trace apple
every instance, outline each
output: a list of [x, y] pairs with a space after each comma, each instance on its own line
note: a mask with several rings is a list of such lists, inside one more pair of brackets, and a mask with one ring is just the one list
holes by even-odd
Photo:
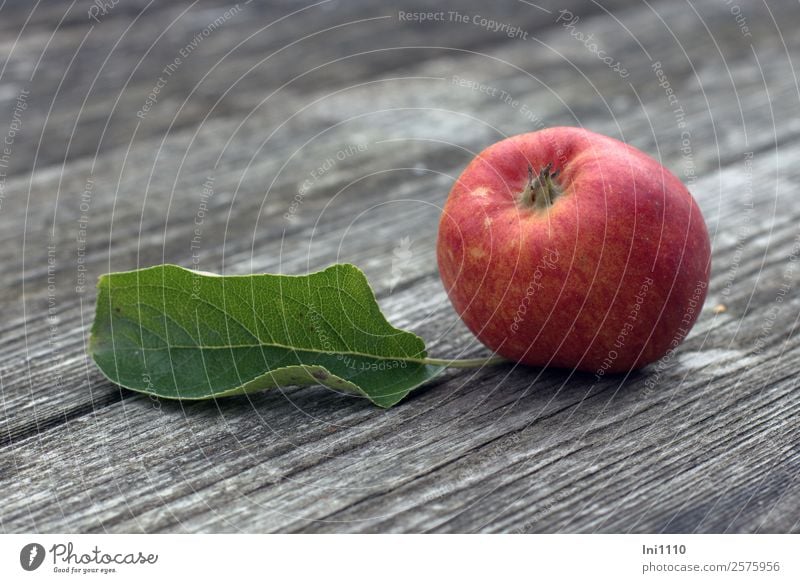
[[527, 365], [572, 368], [601, 375], [634, 370], [660, 359], [679, 345], [692, 327], [705, 300], [710, 270], [710, 240], [700, 209], [683, 183], [653, 158], [621, 141], [579, 128], [555, 127], [507, 138], [478, 153], [455, 182], [444, 208], [438, 232], [437, 257], [441, 278], [455, 310], [480, 341], [501, 356]]

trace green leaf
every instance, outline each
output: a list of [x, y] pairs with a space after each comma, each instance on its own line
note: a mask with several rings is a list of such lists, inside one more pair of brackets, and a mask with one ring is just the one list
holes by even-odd
[[380, 407], [390, 407], [445, 368], [422, 362], [427, 356], [423, 340], [412, 333], [395, 328], [384, 318], [364, 274], [353, 265], [339, 264], [306, 276], [262, 275], [240, 276], [216, 276], [169, 265], [104, 275], [99, 280], [96, 313], [90, 340], [90, 354], [107, 379], [132, 390], [171, 399], [207, 399], [248, 393], [283, 386], [323, 385], [335, 390], [363, 395]]

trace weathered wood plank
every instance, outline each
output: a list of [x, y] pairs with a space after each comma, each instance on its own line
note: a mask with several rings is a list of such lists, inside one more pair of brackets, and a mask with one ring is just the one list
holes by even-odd
[[[245, 400], [218, 410], [212, 405], [190, 406], [187, 416], [179, 406], [163, 405], [160, 415], [146, 399], [137, 397], [116, 405], [123, 407], [123, 416], [107, 407], [74, 428], [73, 421], [65, 427], [77, 442], [87, 441], [88, 450], [107, 452], [114, 466], [136, 471], [124, 459], [141, 461], [121, 444], [136, 444], [134, 452], [147, 452], [146, 473], [168, 473], [179, 458], [182, 468], [205, 464], [210, 456], [216, 462], [210, 476], [203, 472], [195, 475], [209, 481], [201, 493], [192, 492], [192, 485], [179, 478], [177, 492], [161, 493], [169, 499], [171, 511], [180, 517], [165, 515], [162, 506], [151, 499], [160, 495], [154, 488], [141, 493], [126, 481], [125, 488], [131, 487], [132, 504], [155, 504], [150, 512], [133, 511], [135, 517], [120, 524], [121, 529], [180, 529], [192, 520], [203, 520], [201, 527], [228, 530], [240, 528], [285, 528], [285, 521], [254, 512], [255, 507], [268, 501], [285, 512], [310, 508], [305, 520], [322, 518], [343, 500], [335, 496], [356, 488], [368, 488], [368, 500], [383, 510], [381, 515], [357, 506], [350, 510], [361, 517], [391, 515], [393, 526], [370, 522], [368, 528], [418, 528], [416, 521], [428, 521], [425, 529], [433, 526], [426, 502], [435, 497], [438, 517], [462, 511], [464, 495], [481, 498], [476, 492], [491, 491], [491, 486], [510, 474], [521, 482], [517, 488], [529, 488], [525, 473], [513, 470], [518, 465], [535, 472], [536, 482], [547, 484], [552, 497], [565, 488], [595, 494], [613, 490], [569, 485], [558, 488], [547, 479], [568, 479], [567, 468], [585, 469], [601, 457], [612, 467], [638, 454], [647, 460], [666, 455], [665, 463], [656, 465], [663, 477], [683, 476], [667, 463], [672, 457], [685, 458], [686, 447], [669, 447], [669, 440], [681, 435], [693, 449], [695, 457], [715, 448], [701, 437], [719, 432], [713, 442], [734, 460], [739, 453], [726, 445], [733, 438], [753, 441], [733, 420], [766, 406], [766, 412], [757, 414], [757, 418], [774, 420], [767, 429], [768, 436], [782, 423], [791, 420], [797, 403], [786, 399], [787, 380], [777, 383], [771, 396], [762, 396], [757, 381], [763, 379], [762, 367], [770, 366], [776, 379], [792, 372], [793, 360], [769, 364], [775, 357], [764, 355], [763, 360], [742, 359], [753, 340], [744, 339], [731, 347], [731, 339], [740, 322], [734, 307], [743, 304], [752, 285], [752, 276], [733, 292], [729, 311], [715, 319], [706, 318], [692, 336], [678, 360], [659, 373], [677, 384], [674, 389], [660, 382], [651, 395], [643, 394], [647, 375], [629, 382], [610, 399], [617, 386], [603, 385], [601, 395], [584, 401], [578, 410], [566, 409], [549, 421], [547, 405], [558, 411], [562, 402], [548, 403], [554, 395], [572, 402], [583, 399], [589, 379], [567, 381], [562, 373], [548, 372], [537, 383], [528, 371], [518, 371], [502, 382], [476, 383], [458, 376], [448, 383], [424, 392], [413, 401], [414, 408], [392, 411], [375, 425], [367, 419], [380, 413], [353, 403], [362, 417], [352, 421], [349, 407], [341, 411], [339, 397], [320, 394], [311, 389], [290, 394], [294, 405], [275, 395], [263, 395], [253, 401], [261, 419], [247, 414], [251, 405]], [[371, 474], [399, 481], [423, 479], [432, 481], [406, 496], [403, 488], [393, 488], [384, 498], [379, 495], [380, 484], [364, 484], [360, 481]], [[360, 436], [345, 435], [339, 448], [325, 439], [321, 453], [316, 446], [319, 435], [343, 425], [361, 427]], [[548, 504], [548, 512], [580, 522], [572, 509], [581, 499], [574, 495], [555, 504], [550, 497], [535, 504]], [[699, 420], [684, 413], [695, 408], [707, 413], [721, 409], [716, 430], [701, 425], [692, 432], [686, 428]], [[36, 462], [39, 458], [34, 446], [16, 457], [17, 469], [30, 467], [25, 472], [39, 472]], [[205, 496], [211, 496], [213, 506], [226, 507], [224, 516], [216, 519], [213, 513], [197, 517], [193, 514]], [[407, 522], [403, 515], [385, 511], [392, 500], [401, 500], [404, 506], [415, 503], [416, 520]], [[453, 465], [443, 464], [442, 476], [431, 472], [431, 466], [414, 466], [442, 454]], [[164, 440], [164, 432], [174, 436], [179, 449], [166, 456], [155, 446]], [[60, 430], [39, 435], [44, 451], [64, 440]], [[91, 490], [122, 486], [110, 482], [99, 470], [90, 480]], [[774, 451], [774, 443], [759, 439], [760, 454], [767, 460]], [[720, 372], [702, 368], [710, 346]], [[248, 497], [237, 496], [233, 507], [224, 501], [231, 491], [239, 492], [242, 487], [250, 493]], [[777, 236], [782, 256], [792, 247], [791, 236]], [[734, 472], [729, 460], [713, 458], [705, 463]], [[316, 504], [310, 504], [309, 491], [298, 491], [298, 479], [320, 497]], [[461, 464], [469, 470], [469, 478], [450, 487], [450, 480], [465, 473], [458, 471]], [[529, 520], [524, 512], [514, 509], [514, 529]], [[261, 461], [246, 472], [240, 463], [242, 456]], [[753, 172], [769, 171], [773, 161], [765, 157]], [[541, 464], [554, 457], [552, 475], [536, 465], [541, 457]], [[764, 319], [766, 307], [746, 315], [757, 322]], [[408, 427], [391, 417], [404, 412], [411, 420]], [[796, 443], [795, 428], [782, 435], [787, 444]], [[439, 402], [452, 389], [459, 390], [459, 398]], [[230, 474], [219, 475], [224, 459], [233, 466]], [[547, 523], [542, 516], [536, 523], [549, 531], [558, 521]], [[767, 277], [786, 268], [778, 263], [768, 268]], [[719, 488], [715, 481], [703, 493], [717, 496]], [[271, 482], [288, 472], [281, 490]], [[743, 399], [737, 394], [742, 386], [754, 387]], [[493, 447], [493, 434], [503, 445], [501, 455]], [[648, 487], [659, 489], [658, 476], [651, 476]], [[790, 313], [797, 313], [797, 300], [784, 307]], [[122, 418], [128, 421], [122, 432], [113, 428]], [[624, 486], [632, 483], [630, 474], [617, 478]], [[594, 509], [585, 518], [603, 523]], [[681, 462], [693, 469], [697, 463], [691, 456]], [[645, 471], [645, 464], [629, 462], [633, 470]], [[380, 439], [379, 449], [368, 441], [375, 433]], [[390, 468], [398, 466], [397, 456], [405, 461], [396, 468], [397, 475], [387, 474]], [[728, 474], [708, 478], [725, 484]], [[360, 528], [344, 514], [347, 528]], [[794, 335], [786, 352], [798, 349]], [[640, 518], [645, 529], [652, 524], [643, 513]], [[80, 503], [66, 496], [64, 505], [75, 506]], [[717, 276], [711, 288], [720, 290], [721, 276]], [[586, 429], [597, 423], [610, 426], [590, 431]], [[259, 488], [265, 471], [272, 478]], [[576, 449], [582, 452], [575, 460], [568, 452]], [[496, 493], [492, 495], [503, 500], [516, 498]], [[787, 227], [788, 235], [797, 235], [795, 226]], [[406, 300], [412, 305], [420, 299], [414, 295]], [[776, 524], [784, 524], [787, 516], [778, 516]], [[726, 391], [730, 391], [733, 403], [726, 403]], [[157, 429], [146, 419], [158, 418]], [[73, 496], [84, 497], [83, 490], [74, 490]], [[458, 523], [443, 528], [462, 530]], [[535, 385], [537, 390], [527, 393], [523, 389]], [[307, 414], [319, 419], [316, 423], [308, 421]], [[119, 520], [119, 505], [112, 514]], [[474, 512], [466, 519], [474, 525]], [[515, 431], [521, 431], [519, 440], [514, 440]], [[420, 296], [429, 297], [423, 286]], [[494, 507], [485, 510], [489, 519]], [[327, 528], [314, 522], [314, 529]], [[67, 473], [55, 481], [69, 479]], [[298, 456], [297, 448], [308, 450]], [[308, 455], [307, 468], [301, 460]], [[75, 520], [89, 520], [81, 514]], [[443, 505], [449, 497], [451, 508]], [[96, 503], [91, 512], [100, 512]], [[100, 458], [94, 463], [110, 463]], [[624, 491], [623, 500], [632, 492]], [[37, 523], [44, 529], [48, 522]], [[787, 458], [796, 464], [796, 456]], [[502, 464], [502, 473], [494, 464]]]
[[[16, 145], [18, 170], [28, 170], [36, 152], [39, 167], [87, 156], [112, 147], [124, 147], [134, 134], [160, 138], [166, 129], [190, 128], [205, 118], [248, 114], [254, 101], [280, 89], [279, 99], [296, 101], [322, 87], [333, 90], [395, 71], [433, 57], [441, 51], [426, 47], [434, 37], [445, 42], [445, 46], [478, 51], [502, 44], [509, 37], [484, 27], [458, 23], [410, 23], [400, 18], [399, 12], [431, 12], [431, 6], [420, 0], [410, 0], [399, 7], [374, 2], [329, 0], [310, 4], [287, 2], [151, 2], [147, 0], [121, 4], [93, 21], [84, 6], [61, 1], [34, 11], [24, 5], [13, 7], [4, 23], [10, 29], [7, 36], [17, 35], [26, 19], [31, 16], [18, 44], [9, 43], [9, 62], [3, 80], [15, 88], [27, 87], [31, 92], [30, 139], [20, 139]], [[512, 2], [490, 5], [470, 0], [449, 9], [512, 25], [531, 35], [551, 24], [551, 14], [564, 7], [584, 16], [601, 11], [598, 6], [578, 0], [546, 0], [535, 4]], [[137, 117], [160, 77], [167, 81], [158, 85], [157, 106]], [[625, 6], [630, 0], [606, 0], [607, 8]], [[182, 62], [165, 76], [162, 70], [177, 58]], [[0, 95], [10, 102], [16, 92], [10, 87]], [[61, 84], [58, 99], [51, 99], [54, 88]], [[331, 46], [336, 46], [336, 57], [331, 57]]]
[[[403, 140], [403, 135], [446, 141], [460, 140], [475, 149], [495, 138], [486, 127], [478, 127], [464, 116], [433, 112], [426, 118], [418, 111], [370, 117], [344, 134], [328, 132], [310, 144], [282, 173], [266, 200], [260, 192], [296, 147], [291, 140], [262, 158], [242, 176], [241, 169], [263, 138], [255, 131], [239, 134], [241, 153], [214, 173], [216, 193], [204, 222], [203, 263], [208, 269], [219, 269], [223, 250], [234, 270], [301, 272], [308, 268], [318, 268], [342, 256], [363, 266], [380, 293], [388, 279], [392, 250], [400, 237], [415, 234], [403, 224], [422, 228], [426, 238], [416, 240], [419, 265], [432, 265], [432, 241], [439, 215], [434, 206], [441, 203], [452, 179], [470, 156], [469, 152], [427, 141]], [[141, 171], [151, 167], [154, 148], [149, 141], [127, 155], [128, 172], [117, 185], [124, 153], [112, 151], [97, 163], [94, 192], [119, 192], [119, 196], [95, 195], [92, 201], [91, 248], [87, 256], [88, 282], [110, 268], [121, 269], [150, 264], [165, 260], [190, 264], [192, 231], [205, 173], [217, 154], [212, 145], [190, 155], [175, 188], [174, 166], [167, 157], [157, 166], [143, 206]], [[48, 193], [60, 188], [74, 198], [59, 207], [56, 245], [59, 256], [58, 280], [61, 291], [75, 281], [75, 222], [81, 213], [74, 197], [84, 189], [89, 170], [86, 164], [71, 177], [44, 176], [36, 183], [35, 192]], [[91, 317], [76, 310], [81, 295], [67, 293], [58, 299], [66, 360], [65, 379], [84, 366], [82, 357], [85, 326]], [[362, 136], [369, 148], [332, 167], [304, 199], [294, 224], [282, 219], [299, 184], [317, 167], [340, 150], [352, 134]], [[471, 92], [454, 94], [456, 111], [480, 110], [492, 125], [505, 123], [512, 130], [515, 119], [508, 120], [510, 107], [497, 100]], [[444, 102], [453, 91], [447, 84], [405, 83], [391, 86], [386, 106], [398, 106], [427, 87], [431, 105]], [[31, 286], [44, 283], [47, 272], [47, 250], [42, 240], [29, 244], [29, 264], [24, 277]], [[668, 135], [674, 120], [653, 121], [635, 109], [623, 120], [624, 134], [647, 135], [648, 123], [658, 123], [658, 135]], [[357, 105], [376, 95], [365, 87], [322, 108], [341, 110], [344, 118], [357, 112]], [[424, 202], [378, 207], [352, 225], [352, 204], [368, 206], [399, 198], [418, 198]], [[19, 327], [21, 304], [12, 304], [8, 314], [12, 340], [28, 330], [42, 332], [49, 325], [44, 319], [27, 330]], [[383, 172], [389, 159], [394, 167], [412, 168], [428, 157], [434, 162], [431, 169], [444, 175]], [[9, 184], [10, 211], [23, 206], [29, 185], [24, 181]], [[719, 164], [713, 149], [700, 149], [692, 160], [700, 173]], [[360, 176], [379, 173], [340, 196], [332, 206], [325, 194], [337, 191], [351, 181], [355, 171]], [[38, 354], [17, 340], [9, 349], [9, 357], [30, 360], [35, 367]], [[754, 92], [741, 99], [748, 116], [757, 116], [762, 109], [763, 95]], [[667, 163], [679, 171], [682, 163], [677, 143], [668, 141], [663, 153]], [[53, 211], [43, 203], [29, 212], [29, 223], [46, 225]], [[682, 96], [688, 111], [702, 110], [705, 98], [697, 91]], [[81, 383], [71, 388], [80, 401], [67, 407], [67, 411], [86, 407], [87, 388]], [[174, 138], [165, 148], [179, 152], [187, 148], [194, 132]], [[40, 405], [57, 407], [44, 418], [61, 418], [64, 404], [47, 396]], [[314, 241], [309, 247], [273, 243], [286, 226], [289, 241]], [[213, 144], [212, 137], [222, 131], [222, 121], [205, 128], [208, 135], [196, 139], [203, 144]], [[113, 205], [115, 218], [112, 257], [108, 259], [108, 219]], [[476, 78], [491, 72], [491, 63], [479, 68], [480, 58], [471, 59], [467, 70], [474, 69]], [[542, 88], [532, 87], [523, 97], [526, 103], [542, 103]], [[751, 139], [753, 147], [767, 148], [773, 137], [767, 131]], [[732, 116], [739, 108], [729, 100], [718, 107], [718, 114]], [[613, 134], [613, 121], [600, 118], [593, 127]], [[562, 94], [578, 94], [567, 79], [554, 87]], [[779, 112], [788, 116], [793, 104], [788, 99], [775, 105]], [[708, 88], [706, 95], [720, 102], [727, 91], [723, 87], [718, 93]], [[789, 93], [792, 80], [784, 76], [776, 89]], [[47, 299], [39, 293], [31, 310], [44, 308]], [[34, 370], [49, 371], [51, 361], [45, 357]], [[30, 405], [29, 388], [21, 384], [24, 405]], [[663, 106], [660, 95], [654, 95], [651, 108]], [[408, 218], [400, 224], [395, 220], [397, 208]], [[83, 298], [90, 309], [92, 298], [90, 286]], [[400, 141], [378, 143], [387, 133]], [[9, 212], [7, 226], [22, 220]], [[652, 141], [641, 146], [653, 152], [658, 150]], [[22, 286], [16, 285], [6, 293], [19, 295]], [[6, 247], [7, 259], [12, 262], [13, 247]], [[562, 113], [550, 102], [554, 119]], [[25, 367], [16, 368], [23, 379], [28, 374]], [[412, 174], [413, 186], [400, 181]], [[319, 225], [314, 224], [324, 207], [325, 213]], [[171, 215], [167, 231], [162, 218]], [[239, 233], [255, 233], [256, 237], [239, 237]], [[21, 273], [11, 282], [21, 285]], [[556, 39], [571, 44], [569, 36]], [[256, 230], [254, 215], [262, 226]], [[703, 201], [707, 213], [714, 211]]]
[[[236, 132], [241, 116], [233, 110], [194, 129], [144, 137], [104, 153], [95, 161], [91, 243], [87, 258], [91, 280], [102, 271], [168, 260], [189, 264], [190, 224], [200, 205], [198, 192], [228, 137], [232, 143], [213, 172], [215, 190], [203, 235], [204, 269], [301, 272], [343, 257], [365, 267], [391, 320], [429, 338], [438, 355], [482, 350], [449, 309], [432, 264], [437, 211], [453, 178], [475, 150], [503, 134], [533, 129], [517, 108], [475, 91], [456, 91], [448, 80], [455, 74], [506, 89], [549, 123], [579, 122], [657, 153], [681, 174], [680, 129], [647, 60], [634, 51], [638, 40], [660, 59], [691, 124], [696, 183], [692, 186], [715, 236], [713, 281], [705, 314], [675, 358], [646, 372], [594, 384], [590, 375], [508, 368], [450, 375], [397, 409], [381, 413], [360, 401], [313, 388], [254, 396], [215, 404], [159, 404], [108, 385], [85, 359], [83, 343], [93, 300], [92, 291], [58, 296], [60, 360], [56, 361], [48, 339], [47, 300], [46, 242], [36, 230], [52, 224], [55, 191], [64, 197], [55, 215], [59, 291], [73, 280], [78, 201], [93, 161], [72, 159], [66, 167], [9, 180], [0, 218], [0, 232], [15, 234], [26, 219], [27, 247], [0, 245], [0, 260], [19, 267], [4, 289], [3, 427], [7, 444], [0, 451], [0, 488], [7, 503], [1, 516], [3, 530], [134, 531], [476, 531], [798, 531], [798, 401], [794, 374], [800, 354], [795, 327], [799, 304], [795, 294], [777, 302], [798, 237], [796, 205], [790, 204], [800, 176], [787, 161], [799, 155], [798, 126], [788, 121], [797, 107], [797, 86], [775, 27], [764, 15], [752, 21], [759, 64], [730, 17], [711, 2], [695, 3], [715, 39], [683, 5], [653, 4], [692, 59], [686, 59], [666, 30], [642, 40], [625, 36], [607, 15], [580, 21], [586, 31], [597, 32], [610, 54], [629, 55], [633, 91], [565, 31], [555, 26], [540, 35], [557, 53], [514, 42], [493, 46], [491, 54], [524, 70], [461, 51], [437, 51], [397, 66], [412, 80], [346, 87], [375, 74], [368, 67], [343, 80], [344, 92], [322, 100], [292, 120], [259, 152], [266, 134], [297, 111], [296, 103], [270, 103]], [[304, 177], [343, 147], [354, 142], [369, 146], [328, 170], [303, 202], [294, 223], [281, 220]], [[391, 254], [398, 238], [411, 234], [416, 242], [401, 285], [390, 287]], [[655, 16], [641, 6], [614, 14], [636, 31]], [[571, 58], [609, 104], [608, 111], [577, 71], [565, 69], [558, 52]], [[238, 94], [237, 107], [257, 105], [263, 94], [253, 85]], [[298, 97], [303, 105], [328, 95], [308, 85]], [[788, 22], [796, 11], [784, 5], [777, 18]], [[53, 373], [61, 372], [65, 383], [53, 393]], [[798, 43], [795, 29], [783, 32], [788, 43]], [[156, 159], [145, 205], [141, 198]], [[523, 73], [526, 69], [540, 75], [541, 85]], [[714, 315], [710, 310], [720, 302], [728, 311]], [[480, 112], [479, 122], [458, 112]]]

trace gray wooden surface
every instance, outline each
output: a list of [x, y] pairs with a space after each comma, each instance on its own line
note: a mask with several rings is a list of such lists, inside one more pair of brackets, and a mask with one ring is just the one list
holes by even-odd
[[[236, 9], [222, 3], [121, 1], [95, 22], [88, 17], [90, 2], [0, 2], [0, 141], [11, 135], [7, 162], [0, 172], [1, 307], [0, 530], [7, 532], [342, 532], [784, 532], [800, 530], [799, 282], [800, 272], [800, 87], [797, 76], [800, 6], [795, 2], [679, 0], [444, 3], [445, 22], [405, 23], [397, 13], [425, 10], [425, 2], [240, 3]], [[434, 252], [438, 216], [451, 183], [475, 152], [507, 135], [538, 129], [541, 125], [579, 125], [623, 139], [660, 159], [687, 182], [704, 212], [713, 241], [713, 272], [708, 301], [690, 337], [671, 357], [638, 373], [596, 381], [592, 375], [514, 367], [450, 373], [388, 412], [317, 387], [197, 404], [160, 403], [107, 383], [84, 354], [98, 274], [166, 262], [192, 266], [195, 219], [201, 219], [197, 267], [223, 273], [305, 273], [341, 259], [365, 270], [390, 321], [423, 335], [436, 357], [478, 356], [486, 353], [457, 319], [438, 280]], [[521, 27], [516, 39], [472, 22], [475, 15]], [[592, 43], [629, 71], [624, 79], [593, 52]], [[496, 88], [495, 95], [454, 85], [453, 76]], [[138, 116], [160, 75], [166, 81], [150, 111]], [[285, 218], [304, 180], [312, 182], [290, 219]], [[161, 71], [183, 51], [187, 55], [169, 76]], [[410, 237], [410, 258], [395, 253], [404, 237]], [[561, 10], [570, 10], [580, 19], [567, 29]], [[467, 23], [449, 20], [448, 10], [466, 15]], [[202, 198], [206, 181], [213, 182], [213, 196]]]

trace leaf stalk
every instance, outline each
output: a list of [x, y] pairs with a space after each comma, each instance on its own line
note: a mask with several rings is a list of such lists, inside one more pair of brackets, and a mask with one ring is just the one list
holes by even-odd
[[492, 356], [494, 357], [466, 359], [446, 359], [426, 358], [420, 360], [425, 364], [436, 366], [444, 366], [450, 368], [460, 368], [464, 369], [477, 368], [481, 368], [485, 366], [492, 366], [511, 362], [503, 357]]

